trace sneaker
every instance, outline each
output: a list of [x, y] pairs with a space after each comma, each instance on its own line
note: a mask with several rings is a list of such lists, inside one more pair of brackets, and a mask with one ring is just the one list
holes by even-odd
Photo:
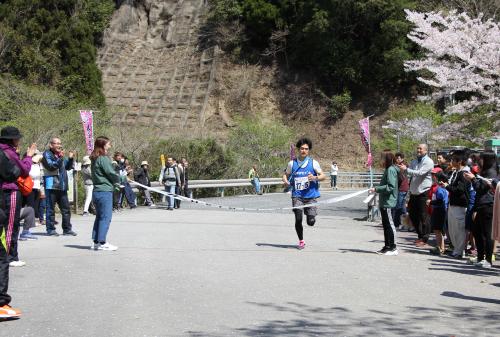
[[82, 216], [89, 216], [90, 215], [89, 212], [84, 212], [83, 211]]
[[5, 306], [0, 307], [0, 318], [13, 318], [20, 317], [21, 315], [21, 311], [18, 309], [13, 308], [8, 305], [3, 305]]
[[107, 242], [104, 244], [99, 244], [97, 248], [97, 250], [110, 251], [115, 251], [119, 248], [116, 246], [112, 245]]
[[477, 262], [474, 264], [474, 266], [479, 267], [483, 267], [484, 263], [488, 263], [487, 262], [486, 260], [482, 260]]
[[58, 237], [59, 235], [56, 230], [51, 230], [47, 232], [47, 235], [50, 236]]
[[172, 211], [173, 211], [173, 208], [172, 207], [168, 207], [167, 210]]
[[77, 236], [77, 233], [72, 230], [67, 231], [63, 232], [63, 235], [68, 236]]
[[39, 239], [36, 236], [29, 232], [24, 232], [26, 233], [22, 233], [19, 238], [20, 241], [35, 240]]
[[298, 249], [301, 250], [305, 248], [305, 244], [304, 240], [300, 240], [299, 242]]
[[26, 262], [22, 261], [23, 260], [19, 260], [17, 261], [11, 261], [9, 264], [10, 267], [22, 267], [26, 265]]
[[389, 248], [384, 246], [381, 250], [377, 251], [376, 252], [376, 253], [381, 255], [385, 254], [388, 250], [390, 250]]
[[397, 256], [398, 254], [398, 250], [395, 248], [387, 250], [384, 254], [383, 252], [383, 255], [390, 256]]
[[93, 241], [90, 247], [90, 250], [98, 250], [99, 244], [100, 243], [95, 243]]
[[492, 267], [492, 264], [489, 262], [485, 260], [484, 261], [484, 262], [482, 266], [482, 268], [489, 269], [493, 268]]

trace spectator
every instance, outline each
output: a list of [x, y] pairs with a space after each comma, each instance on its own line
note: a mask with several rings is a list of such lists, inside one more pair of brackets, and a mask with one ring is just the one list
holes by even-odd
[[438, 167], [441, 168], [442, 172], [447, 175], [451, 174], [452, 168], [450, 164], [450, 156], [445, 152], [438, 152], [437, 155], [437, 162], [434, 167]]
[[[398, 229], [401, 227], [401, 217], [407, 214], [406, 205], [406, 198], [409, 188], [409, 183], [408, 178], [406, 172], [402, 171], [403, 170], [398, 170], [398, 196], [396, 206], [392, 210], [392, 215], [395, 228]], [[404, 159], [404, 153], [395, 153], [395, 161], [396, 165], [405, 164]]]
[[[2, 202], [5, 206], [6, 214], [8, 214], [8, 221], [5, 233], [5, 243], [6, 243], [9, 265], [12, 267], [20, 267], [25, 265], [25, 261], [19, 260], [17, 245], [18, 241], [20, 226], [20, 212], [22, 204], [22, 198], [17, 183], [4, 181], [0, 185], [3, 199]], [[25, 178], [29, 176], [32, 163], [32, 157], [36, 150], [36, 144], [32, 144], [29, 148], [25, 157], [21, 160], [18, 154], [20, 140], [22, 136], [18, 129], [14, 127], [7, 126], [0, 131], [0, 148], [5, 155], [19, 168], [21, 177]]]
[[159, 179], [160, 183], [165, 186], [165, 191], [171, 194], [167, 198], [167, 210], [173, 210], [174, 204], [174, 199], [173, 194], [175, 194], [175, 187], [179, 184], [180, 186], [180, 178], [179, 174], [178, 169], [174, 164], [172, 157], [168, 157], [166, 165], [161, 171]]
[[469, 172], [465, 173], [465, 179], [471, 181], [476, 192], [474, 207], [476, 214], [473, 226], [473, 232], [477, 249], [477, 260], [476, 267], [491, 268], [494, 247], [494, 243], [492, 237], [493, 209], [494, 199], [494, 191], [498, 180], [498, 167], [496, 154], [492, 151], [481, 152], [480, 160], [481, 174], [475, 175]]
[[181, 161], [184, 171], [184, 180], [183, 184], [184, 188], [183, 189], [183, 193], [185, 197], [192, 198], [192, 192], [189, 188], [189, 165], [188, 161], [184, 158], [183, 157]]
[[[30, 176], [32, 179], [34, 184], [32, 192], [28, 196], [23, 198], [23, 206], [28, 206], [34, 209], [35, 214], [35, 218], [38, 219], [38, 223], [42, 224], [44, 221], [45, 203], [43, 183], [43, 167], [41, 163], [41, 159], [43, 158], [42, 153], [37, 150], [32, 158], [32, 165], [30, 171]], [[30, 234], [30, 237], [26, 239], [37, 239], [36, 237]]]
[[83, 212], [82, 216], [89, 216], [89, 208], [91, 204], [92, 200], [93, 190], [93, 185], [91, 171], [91, 161], [89, 156], [84, 156], [83, 159], [81, 173], [82, 171], [82, 176], [85, 188], [85, 200]]
[[20, 216], [20, 220], [24, 220], [23, 226], [23, 230], [19, 238], [20, 241], [32, 240], [36, 240], [38, 239], [35, 235], [31, 234], [30, 229], [34, 227], [35, 227], [35, 211], [32, 207], [27, 205], [21, 209]]
[[398, 198], [398, 177], [400, 169], [395, 164], [395, 155], [389, 150], [384, 150], [381, 155], [381, 165], [384, 170], [379, 186], [370, 189], [370, 193], [378, 193], [380, 197], [379, 199], [380, 211], [384, 233], [384, 247], [376, 253], [391, 256], [399, 255], [396, 244], [396, 229], [392, 219], [391, 210], [396, 206]]
[[469, 199], [470, 183], [465, 179], [464, 174], [470, 170], [466, 165], [467, 158], [465, 150], [455, 150], [451, 156], [451, 164], [454, 170], [449, 179], [449, 183], [441, 183], [448, 190], [449, 194], [448, 227], [450, 238], [454, 248], [451, 257], [456, 258], [462, 258], [465, 252], [465, 247], [467, 240], [467, 235], [465, 225], [466, 219], [466, 213]]
[[415, 243], [418, 247], [426, 245], [430, 234], [430, 222], [427, 215], [426, 204], [428, 192], [432, 185], [431, 172], [434, 166], [432, 159], [427, 155], [428, 149], [427, 144], [419, 144], [417, 147], [417, 158], [411, 162], [409, 168], [404, 164], [397, 165], [402, 171], [406, 171], [408, 176], [411, 180], [409, 189], [410, 193], [409, 208], [409, 212], [410, 218], [417, 231], [418, 238]]
[[[133, 171], [134, 171], [128, 159], [128, 158], [125, 157], [125, 163], [124, 161], [125, 167], [124, 166], [125, 174], [122, 178], [123, 178], [123, 183], [122, 181], [124, 195], [131, 210], [137, 207], [137, 198], [131, 186], [128, 181], [128, 178], [131, 174], [133, 178]], [[122, 202], [123, 200], [123, 194], [122, 196]]]
[[331, 187], [335, 190], [337, 190], [337, 183], [338, 167], [336, 162], [334, 161], [333, 160], [331, 167], [330, 175], [331, 181]]
[[119, 188], [120, 177], [115, 171], [110, 158], [106, 155], [111, 147], [111, 141], [106, 137], [99, 137], [95, 140], [94, 149], [90, 157], [92, 164], [91, 168], [93, 185], [93, 200], [96, 210], [96, 217], [94, 223], [92, 234], [92, 244], [90, 249], [95, 250], [110, 251], [114, 251], [119, 248], [111, 244], [107, 241], [107, 236], [112, 218], [113, 206], [113, 190]]
[[427, 204], [432, 207], [431, 220], [431, 225], [436, 237], [436, 246], [429, 252], [434, 255], [443, 255], [445, 251], [444, 240], [444, 234], [446, 225], [446, 221], [448, 204], [448, 191], [439, 184], [448, 183], [447, 176], [440, 167], [437, 167], [432, 170], [432, 175], [434, 191], [430, 199], [427, 200]]
[[255, 165], [253, 165], [249, 172], [248, 177], [251, 183], [255, 190], [256, 194], [260, 195], [262, 194], [260, 190], [260, 179], [259, 175], [257, 171], [257, 166]]
[[[12, 190], [7, 190], [7, 194], [4, 194], [3, 185], [10, 183], [15, 185], [17, 179], [21, 174], [21, 169], [16, 164], [14, 160], [10, 159], [0, 147], [0, 179], [3, 183], [0, 186], [0, 195], [1, 199], [0, 206], [0, 233], [5, 233], [5, 240], [0, 240], [0, 318], [10, 318], [19, 317], [21, 313], [20, 309], [15, 309], [10, 306], [11, 297], [8, 293], [9, 273], [9, 263], [8, 258], [10, 247], [6, 242], [11, 242], [12, 231], [9, 231], [9, 218], [11, 203], [10, 204]], [[10, 127], [6, 127], [0, 131], [0, 136], [6, 137], [11, 140], [13, 136], [17, 137], [21, 137], [19, 130]]]
[[[173, 158], [174, 165], [177, 169], [179, 173], [179, 180], [176, 185], [175, 192], [175, 194], [180, 195], [182, 195], [183, 184], [184, 178], [184, 171], [182, 165], [178, 164], [176, 158]], [[180, 208], [181, 200], [179, 199], [175, 199], [174, 202], [174, 208]]]
[[500, 241], [500, 184], [498, 183], [498, 179], [494, 181], [497, 185], [495, 192], [494, 200], [493, 215], [493, 224], [492, 222], [493, 232], [492, 239], [497, 240], [495, 241]]
[[[142, 161], [141, 166], [136, 172], [134, 176], [134, 180], [139, 183], [146, 186], [151, 187], [151, 184], [149, 174], [149, 165], [147, 161]], [[144, 195], [145, 202], [144, 200], [144, 202], [146, 206], [155, 206], [152, 200], [151, 196], [150, 191], [144, 188], [140, 187], [138, 187], [139, 191], [141, 191]]]
[[50, 140], [49, 149], [44, 152], [42, 162], [44, 170], [44, 184], [46, 196], [46, 228], [48, 236], [60, 236], [55, 229], [55, 205], [57, 202], [62, 215], [62, 223], [63, 235], [68, 235], [75, 236], [78, 234], [72, 230], [70, 206], [68, 196], [68, 181], [67, 170], [73, 169], [73, 152], [69, 150], [68, 158], [64, 158], [64, 152], [60, 138], [55, 137]]
[[127, 176], [132, 170], [124, 154], [120, 152], [115, 152], [113, 157], [114, 163], [115, 172], [119, 175], [120, 179], [120, 185], [121, 189], [114, 193], [114, 207], [116, 210], [120, 210], [124, 207], [122, 206], [124, 197], [126, 198], [130, 208], [132, 209], [136, 207], [136, 198], [130, 185], [127, 180]]

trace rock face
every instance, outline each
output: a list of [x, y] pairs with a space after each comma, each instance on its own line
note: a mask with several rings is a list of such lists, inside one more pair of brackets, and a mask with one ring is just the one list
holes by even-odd
[[204, 23], [207, 6], [205, 0], [123, 0], [114, 14], [109, 28], [105, 33], [103, 46], [99, 51], [98, 63], [103, 75], [104, 92], [109, 105], [117, 107], [120, 112], [115, 119], [116, 122], [126, 124], [141, 124], [156, 127], [166, 133], [198, 129], [203, 127], [206, 118], [205, 112], [214, 77], [216, 49], [212, 47], [200, 51], [198, 43], [199, 37], [199, 28]]

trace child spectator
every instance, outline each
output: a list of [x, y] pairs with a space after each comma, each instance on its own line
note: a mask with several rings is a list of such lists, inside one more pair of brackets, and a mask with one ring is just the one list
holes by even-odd
[[448, 191], [439, 184], [447, 183], [448, 181], [446, 174], [438, 166], [432, 170], [433, 188], [433, 193], [430, 199], [427, 200], [427, 204], [432, 207], [431, 220], [431, 225], [436, 237], [436, 247], [430, 250], [430, 253], [434, 255], [443, 255], [445, 250], [444, 241], [444, 237], [443, 235], [445, 230], [448, 204]]

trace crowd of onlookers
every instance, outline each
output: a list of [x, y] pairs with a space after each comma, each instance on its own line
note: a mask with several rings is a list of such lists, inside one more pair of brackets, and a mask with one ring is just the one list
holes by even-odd
[[[20, 267], [26, 264], [18, 255], [18, 241], [37, 240], [38, 236], [31, 233], [32, 228], [41, 225], [46, 226], [46, 236], [78, 236], [72, 227], [70, 204], [68, 193], [69, 187], [68, 171], [77, 168], [73, 151], [65, 152], [61, 139], [57, 137], [51, 138], [46, 151], [39, 151], [36, 144], [31, 144], [24, 153], [20, 148], [21, 133], [17, 128], [8, 126], [1, 129], [0, 134], [0, 319], [20, 316], [20, 311], [9, 306], [11, 299], [7, 292], [9, 267]], [[105, 137], [98, 137], [95, 141], [93, 153], [83, 158], [81, 165], [81, 176], [85, 191], [83, 215], [95, 214], [91, 250], [113, 251], [119, 248], [107, 242], [107, 235], [111, 221], [113, 211], [121, 211], [125, 204], [132, 209], [137, 207], [137, 196], [128, 180], [134, 180], [145, 186], [151, 186], [148, 161], [142, 161], [141, 166], [134, 170], [128, 158], [122, 152], [117, 152], [110, 158], [111, 141]], [[188, 163], [184, 157], [179, 164], [174, 158], [169, 157], [159, 175], [159, 180], [167, 192], [190, 197]], [[148, 188], [138, 187], [145, 206], [156, 206]], [[168, 211], [180, 207], [180, 201], [171, 195], [166, 198]], [[56, 230], [56, 205], [60, 211], [62, 233]]]
[[499, 175], [499, 162], [496, 153], [492, 151], [479, 152], [467, 149], [457, 149], [447, 152], [437, 152], [437, 164], [428, 155], [427, 144], [420, 144], [417, 148], [417, 157], [407, 165], [403, 154], [399, 153], [394, 154], [389, 150], [383, 151], [380, 165], [385, 169], [380, 185], [370, 190], [379, 194], [379, 202], [385, 241], [384, 246], [378, 253], [386, 255], [398, 255], [395, 239], [397, 230], [415, 231], [417, 236], [414, 246], [424, 248], [429, 247], [431, 234], [435, 233], [435, 244], [429, 253], [437, 255], [448, 255], [453, 258], [462, 259], [481, 268], [491, 268], [494, 259], [495, 239], [500, 239], [500, 202], [497, 198], [500, 194]]
[[[396, 231], [416, 231], [415, 247], [429, 248], [431, 234], [435, 234], [435, 243], [429, 253], [437, 255], [448, 254], [451, 258], [464, 259], [480, 268], [491, 268], [495, 257], [495, 239], [500, 241], [500, 203], [499, 162], [496, 154], [492, 151], [477, 152], [466, 149], [458, 149], [437, 154], [437, 164], [429, 157], [426, 143], [417, 146], [417, 156], [408, 165], [402, 152], [395, 154], [388, 150], [382, 151], [380, 164], [384, 171], [380, 184], [370, 190], [379, 195], [379, 206], [384, 232], [384, 245], [378, 253], [385, 255], [398, 255], [396, 244]], [[68, 171], [76, 168], [74, 151], [65, 152], [61, 139], [57, 137], [51, 138], [47, 150], [39, 151], [36, 144], [32, 144], [23, 152], [20, 146], [22, 135], [16, 127], [4, 127], [0, 132], [0, 318], [19, 317], [20, 311], [9, 306], [11, 299], [7, 292], [9, 267], [19, 267], [25, 265], [18, 255], [18, 241], [38, 239], [30, 230], [37, 225], [46, 225], [46, 236], [77, 236], [71, 225], [71, 214], [68, 193]], [[113, 212], [122, 210], [126, 203], [131, 210], [137, 207], [138, 199], [129, 181], [134, 180], [143, 186], [137, 185], [145, 206], [155, 206], [154, 198], [146, 187], [152, 186], [148, 161], [142, 161], [140, 167], [134, 169], [131, 163], [123, 153], [117, 152], [110, 156], [111, 141], [105, 137], [97, 137], [92, 154], [84, 157], [81, 166], [81, 175], [86, 194], [83, 215], [95, 214], [91, 250], [112, 251], [119, 249], [106, 240]], [[188, 163], [183, 157], [178, 164], [175, 158], [168, 157], [159, 174], [158, 180], [168, 194], [163, 197], [169, 211], [180, 207], [180, 200], [174, 194], [190, 197]], [[259, 175], [255, 166], [249, 171], [249, 178], [260, 195]], [[334, 161], [331, 168], [331, 187], [336, 189], [338, 167]], [[56, 204], [60, 210], [62, 234], [56, 230]]]

